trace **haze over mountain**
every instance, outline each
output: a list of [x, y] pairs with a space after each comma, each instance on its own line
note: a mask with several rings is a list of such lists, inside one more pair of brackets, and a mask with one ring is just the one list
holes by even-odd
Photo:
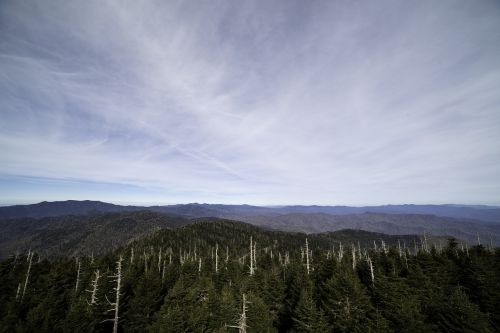
[[[52, 217], [34, 218], [23, 218], [0, 220], [0, 259], [30, 250], [37, 251], [49, 257], [58, 257], [88, 255], [101, 255], [137, 240], [144, 238], [161, 229], [176, 229], [190, 224], [203, 222], [216, 223], [224, 220], [215, 217], [203, 218], [190, 218], [149, 211], [118, 212], [110, 213], [98, 213], [94, 211], [85, 215], [68, 215]], [[414, 240], [420, 243], [420, 234], [406, 232], [420, 229], [400, 228], [400, 234], [393, 228], [392, 235], [362, 231], [363, 226], [359, 224], [346, 224], [342, 226], [338, 224], [315, 226], [314, 220], [310, 225], [298, 224], [296, 220], [290, 224], [282, 225], [273, 221], [263, 222], [261, 215], [253, 224], [259, 227], [254, 230], [268, 231], [274, 229], [295, 232], [300, 231], [315, 232], [319, 235], [311, 237], [316, 238], [354, 242], [360, 242], [365, 246], [370, 246], [374, 240], [384, 240], [389, 244], [396, 244], [398, 239], [407, 244]], [[428, 235], [429, 242], [442, 244], [447, 240]], [[321, 233], [321, 231], [335, 231], [334, 233]]]
[[67, 215], [87, 214], [95, 212], [117, 212], [147, 210], [190, 217], [237, 217], [261, 215], [279, 215], [297, 213], [307, 214], [312, 213], [321, 213], [335, 215], [343, 215], [369, 213], [404, 214], [420, 214], [478, 220], [486, 222], [500, 223], [500, 207], [490, 206], [444, 205], [394, 205], [355, 207], [341, 206], [287, 206], [271, 207], [244, 205], [200, 204], [196, 203], [158, 206], [125, 206], [96, 201], [87, 200], [83, 201], [67, 200], [68, 201], [42, 202], [35, 204], [0, 207], [0, 219], [26, 217], [43, 217]]
[[301, 206], [263, 207], [243, 205], [188, 204], [144, 207], [138, 206], [122, 206], [96, 201], [78, 201], [70, 200], [58, 202], [42, 202], [38, 204], [0, 207], [0, 250], [4, 256], [22, 248], [41, 248], [52, 253], [74, 253], [79, 250], [93, 248], [96, 253], [102, 248], [123, 244], [130, 240], [146, 235], [159, 228], [170, 228], [192, 223], [201, 218], [220, 218], [246, 222], [264, 228], [295, 232], [318, 233], [337, 231], [345, 229], [361, 230], [392, 235], [401, 235], [406, 234], [451, 237], [470, 243], [476, 243], [478, 236], [485, 243], [500, 244], [500, 207], [445, 205], [441, 206], [429, 205], [401, 205], [356, 207], [334, 206]]

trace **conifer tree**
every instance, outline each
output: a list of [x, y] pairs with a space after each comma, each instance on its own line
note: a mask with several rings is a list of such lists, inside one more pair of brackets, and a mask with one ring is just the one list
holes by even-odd
[[373, 324], [369, 314], [375, 311], [365, 290], [356, 275], [349, 269], [343, 269], [337, 273], [324, 284], [323, 288], [327, 296], [322, 301], [322, 307], [328, 319], [331, 326], [338, 332], [365, 332], [373, 329]]
[[312, 294], [309, 288], [303, 288], [301, 292], [299, 300], [293, 312], [292, 317], [293, 324], [291, 332], [302, 333], [325, 333], [329, 332], [328, 325], [321, 310], [318, 309], [312, 297]]

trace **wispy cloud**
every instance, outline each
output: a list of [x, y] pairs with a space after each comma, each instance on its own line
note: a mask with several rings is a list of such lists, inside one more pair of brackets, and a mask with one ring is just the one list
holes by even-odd
[[[160, 200], [266, 203], [370, 204], [374, 203], [430, 202], [498, 203], [500, 192], [500, 5], [496, 2], [441, 1], [360, 3], [343, 1], [253, 1], [239, 4], [229, 1], [186, 2], [182, 1], [89, 1], [83, 2], [49, 1], [43, 2], [3, 2], [0, 6], [0, 174], [3, 180], [29, 177], [112, 184], [137, 188], [137, 202], [147, 194]], [[79, 192], [77, 186], [61, 189], [60, 198]], [[16, 196], [40, 196], [27, 186]], [[113, 200], [113, 191], [105, 192], [103, 199]], [[1, 198], [12, 199], [6, 191]]]

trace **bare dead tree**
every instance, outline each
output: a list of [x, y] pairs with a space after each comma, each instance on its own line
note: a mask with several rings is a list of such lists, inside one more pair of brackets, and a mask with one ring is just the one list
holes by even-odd
[[388, 251], [387, 250], [386, 244], [385, 244], [384, 240], [381, 240], [381, 246], [384, 253], [387, 254]]
[[372, 261], [370, 257], [368, 255], [367, 259], [370, 270], [371, 277], [372, 281], [372, 285], [374, 285], [374, 271]]
[[75, 294], [78, 290], [79, 282], [81, 267], [81, 262], [79, 259], [78, 261], [77, 277], [75, 287]]
[[218, 273], [218, 243], [216, 243], [215, 252], [215, 272]]
[[88, 303], [89, 305], [93, 305], [97, 304], [98, 299], [97, 295], [98, 289], [98, 282], [100, 277], [101, 277], [99, 269], [97, 269], [94, 273], [94, 278], [91, 283], [92, 289], [90, 290], [86, 290], [86, 291], [91, 293], [90, 303], [89, 301]]
[[18, 286], [16, 294], [16, 298], [14, 299], [18, 300], [19, 296], [20, 296], [21, 284], [20, 282], [18, 285]]
[[339, 244], [338, 259], [338, 261], [341, 262], [343, 258], [343, 246], [341, 241]]
[[34, 252], [31, 252], [31, 249], [28, 255], [29, 256], [28, 261], [28, 269], [26, 275], [25, 281], [21, 298], [21, 302], [22, 301], [25, 295], [26, 289], [28, 284], [30, 272], [32, 264], [32, 260], [33, 258]]
[[162, 276], [162, 284], [163, 284], [165, 276], [166, 264], [166, 259], [163, 260]]
[[247, 305], [250, 302], [246, 301], [246, 297], [245, 294], [243, 294], [242, 299], [242, 311], [237, 322], [237, 326], [228, 326], [232, 328], [237, 328], [239, 331], [239, 333], [245, 333], [248, 331], [246, 330], [248, 326], [246, 322], [247, 322]]
[[356, 252], [353, 244], [352, 247], [352, 267], [354, 271], [356, 268]]
[[429, 248], [427, 238], [425, 231], [424, 231], [423, 235], [425, 250], [427, 252], [429, 252]]
[[253, 254], [254, 266], [254, 270], [258, 269], [257, 268], [256, 253], [256, 247], [257, 243], [255, 241], [254, 243]]
[[306, 237], [305, 243], [306, 243], [305, 245], [306, 249], [305, 247], [306, 257], [306, 263], [307, 272], [308, 276], [310, 273], [310, 269], [309, 254], [308, 240]]
[[117, 262], [117, 267], [116, 274], [111, 277], [116, 284], [116, 285], [113, 289], [115, 292], [115, 301], [111, 303], [107, 297], [105, 298], [112, 307], [109, 311], [114, 311], [114, 318], [105, 320], [106, 321], [114, 321], [113, 329], [113, 333], [117, 333], [118, 329], [119, 315], [119, 309], [120, 293], [122, 274], [122, 263], [124, 257], [120, 256]]
[[162, 250], [160, 246], [158, 257], [158, 262], [157, 267], [158, 265], [158, 271], [160, 274], [161, 269], [162, 257]]
[[251, 235], [250, 240], [250, 276], [253, 276], [254, 274], [254, 268], [253, 263], [254, 265], [253, 254], [253, 248], [254, 250], [253, 243], [253, 239]]

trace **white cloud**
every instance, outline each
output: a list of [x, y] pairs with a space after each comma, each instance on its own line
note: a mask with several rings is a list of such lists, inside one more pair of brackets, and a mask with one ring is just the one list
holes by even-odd
[[60, 0], [38, 5], [12, 2], [0, 4], [0, 110], [3, 120], [0, 126], [0, 175], [74, 179], [168, 189], [191, 194], [192, 201], [268, 203], [334, 203], [357, 204], [412, 202], [496, 202], [500, 191], [500, 111], [499, 9], [495, 2], [474, 4], [464, 1], [421, 2], [413, 4], [388, 1], [374, 5], [343, 2], [251, 2], [236, 6], [230, 2], [135, 2], [93, 1], [71, 4]]

